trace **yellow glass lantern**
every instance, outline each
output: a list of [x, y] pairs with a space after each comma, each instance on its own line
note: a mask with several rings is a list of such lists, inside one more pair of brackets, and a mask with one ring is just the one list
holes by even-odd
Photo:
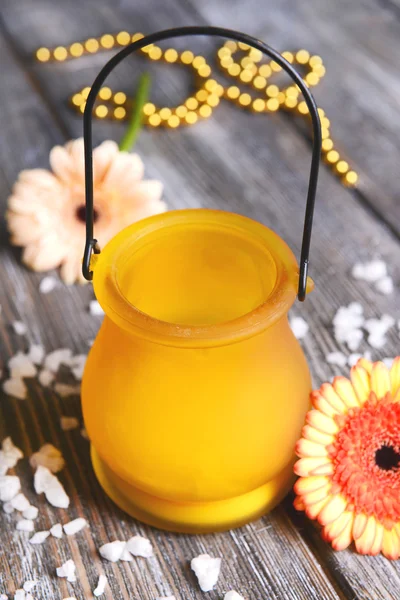
[[[208, 532], [237, 527], [266, 513], [282, 499], [292, 484], [294, 445], [300, 434], [309, 403], [310, 377], [305, 357], [288, 324], [288, 312], [298, 295], [302, 301], [306, 295], [308, 255], [321, 140], [318, 114], [311, 94], [288, 62], [268, 46], [243, 34], [214, 28], [198, 27], [159, 32], [132, 44], [115, 56], [99, 75], [89, 95], [85, 115], [85, 141], [87, 221], [87, 240], [84, 262], [84, 275], [93, 281], [96, 296], [106, 314], [87, 361], [82, 386], [83, 417], [91, 441], [93, 467], [103, 488], [122, 509], [144, 522], [164, 529], [186, 532]], [[203, 209], [175, 211], [149, 218], [125, 228], [100, 253], [93, 232], [91, 108], [108, 72], [128, 53], [163, 38], [194, 34], [222, 35], [249, 44], [268, 54], [292, 75], [309, 104], [314, 126], [314, 148], [300, 272], [294, 255], [282, 239], [265, 226], [240, 215]]]

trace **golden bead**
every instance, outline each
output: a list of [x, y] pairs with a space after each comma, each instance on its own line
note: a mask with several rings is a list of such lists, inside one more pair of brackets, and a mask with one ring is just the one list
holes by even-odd
[[71, 56], [75, 57], [79, 57], [83, 54], [84, 50], [84, 48], [82, 44], [77, 42], [71, 45], [69, 49]]
[[334, 164], [338, 161], [340, 157], [338, 152], [336, 150], [332, 150], [328, 152], [326, 156], [326, 159], [329, 163]]
[[247, 66], [245, 69], [248, 73], [249, 72], [253, 74], [253, 76], [258, 74], [258, 68], [256, 64], [254, 63], [252, 63], [248, 65]]
[[299, 113], [304, 115], [309, 114], [309, 110], [307, 105], [305, 101], [301, 101], [298, 105], [298, 109]]
[[100, 118], [104, 118], [107, 116], [108, 112], [108, 108], [104, 105], [100, 105], [96, 107], [95, 112], [96, 117]]
[[220, 63], [223, 68], [227, 68], [235, 63], [232, 57], [230, 56], [224, 56], [220, 61]]
[[330, 120], [326, 117], [322, 117], [321, 119], [320, 117], [321, 126], [327, 129], [329, 129], [330, 125]]
[[277, 97], [279, 104], [283, 104], [285, 102], [286, 98], [285, 93], [280, 91]]
[[214, 92], [218, 86], [218, 82], [214, 79], [209, 79], [204, 85], [205, 89], [210, 92]]
[[196, 94], [196, 99], [200, 102], [204, 102], [206, 101], [208, 96], [208, 92], [205, 90], [199, 90]]
[[83, 102], [79, 107], [80, 112], [83, 113], [84, 113], [86, 105], [86, 102]]
[[333, 149], [333, 140], [329, 138], [326, 138], [326, 139], [322, 141], [322, 151], [324, 152], [328, 152]]
[[159, 126], [161, 122], [161, 118], [159, 114], [153, 114], [148, 117], [148, 124], [151, 126], [155, 127]]
[[193, 60], [192, 64], [195, 69], [198, 69], [200, 66], [205, 64], [206, 62], [204, 57], [202, 56], [196, 56]]
[[113, 98], [115, 104], [121, 105], [125, 103], [127, 99], [127, 97], [125, 93], [121, 92], [116, 92]]
[[194, 56], [193, 52], [187, 50], [183, 52], [182, 52], [180, 56], [180, 61], [184, 64], [188, 64], [186, 65], [192, 64], [194, 57]]
[[164, 60], [169, 63], [173, 63], [177, 61], [178, 59], [178, 53], [175, 49], [171, 48], [169, 49], [167, 49], [164, 53]]
[[252, 104], [252, 107], [255, 112], [262, 112], [265, 110], [266, 106], [266, 102], [263, 100], [259, 98], [257, 99], [255, 99]]
[[112, 94], [112, 92], [110, 88], [108, 87], [104, 87], [100, 89], [99, 94], [99, 98], [103, 100], [108, 100], [111, 98]]
[[255, 48], [250, 48], [249, 55], [253, 62], [258, 62], [262, 60], [263, 55], [261, 51]]
[[265, 64], [263, 65], [261, 65], [258, 70], [259, 75], [264, 77], [267, 79], [272, 75], [272, 71], [269, 65]]
[[303, 50], [299, 50], [296, 54], [296, 62], [300, 64], [305, 64], [309, 62], [310, 56], [309, 52], [307, 50], [301, 49]]
[[195, 112], [191, 111], [190, 110], [184, 118], [185, 123], [190, 125], [196, 123], [198, 119], [198, 116]]
[[282, 68], [277, 62], [273, 61], [271, 61], [270, 66], [272, 71], [275, 72], [279, 72], [283, 69]]
[[241, 71], [239, 64], [235, 63], [228, 67], [228, 74], [235, 77], [239, 75]]
[[323, 118], [325, 116], [325, 112], [322, 108], [318, 108], [317, 110], [320, 117], [321, 118]]
[[37, 49], [36, 56], [37, 60], [41, 62], [47, 62], [50, 58], [51, 54], [49, 49], [44, 47]]
[[295, 86], [290, 86], [286, 88], [285, 93], [285, 94], [287, 97], [296, 98], [299, 96], [299, 91], [297, 87]]
[[358, 174], [354, 171], [348, 171], [344, 178], [343, 179], [344, 184], [350, 186], [355, 186], [358, 180]]
[[201, 65], [197, 70], [198, 70], [198, 75], [201, 77], [209, 77], [211, 74], [211, 69], [208, 65], [204, 64], [205, 65]]
[[306, 83], [310, 86], [315, 86], [319, 83], [320, 79], [318, 75], [316, 73], [312, 72], [306, 75], [304, 79]]
[[197, 99], [192, 97], [189, 97], [185, 102], [186, 107], [191, 111], [196, 110], [198, 107], [199, 103]]
[[58, 61], [63, 61], [67, 58], [68, 54], [68, 53], [65, 47], [60, 46], [56, 48], [53, 53], [54, 59]]
[[293, 63], [294, 59], [294, 54], [288, 51], [283, 51], [282, 54], [283, 58], [285, 58], [289, 63]]
[[249, 49], [250, 47], [247, 43], [239, 42], [238, 43], [239, 50], [240, 49], [245, 51]]
[[326, 68], [322, 65], [315, 65], [317, 66], [313, 67], [312, 72], [319, 76], [320, 78], [324, 76], [326, 72]]
[[87, 52], [92, 53], [96, 53], [99, 48], [99, 44], [97, 40], [93, 38], [89, 38], [85, 43], [84, 45]]
[[220, 84], [218, 84], [214, 91], [214, 93], [218, 95], [220, 97], [222, 97], [224, 93], [224, 87]]
[[341, 160], [339, 161], [338, 161], [335, 167], [338, 173], [343, 174], [347, 173], [347, 172], [349, 169], [349, 165], [346, 161], [342, 160]]
[[86, 87], [82, 89], [81, 93], [82, 97], [86, 100], [90, 92], [91, 88], [90, 87]]
[[240, 73], [240, 80], [245, 83], [247, 83], [251, 82], [253, 78], [253, 75], [250, 71], [246, 70], [245, 70]]
[[163, 53], [161, 48], [156, 46], [154, 46], [149, 50], [148, 55], [150, 60], [154, 60], [156, 61], [160, 59], [162, 57]]
[[239, 87], [235, 86], [231, 86], [226, 90], [226, 94], [229, 99], [238, 99], [240, 95], [240, 91]]
[[329, 129], [322, 127], [321, 130], [321, 134], [322, 140], [327, 139], [331, 136], [330, 135]]
[[248, 106], [250, 105], [252, 100], [250, 94], [246, 93], [241, 93], [238, 99], [238, 101], [241, 106]]
[[199, 109], [199, 114], [202, 118], [206, 118], [210, 117], [212, 113], [212, 109], [211, 106], [207, 105], [202, 105]]
[[266, 93], [268, 97], [272, 98], [276, 98], [278, 95], [280, 90], [279, 90], [278, 86], [274, 85], [269, 85], [266, 89]]
[[323, 63], [322, 59], [321, 57], [317, 55], [314, 55], [310, 57], [309, 61], [308, 61], [310, 66], [313, 67], [317, 65], [322, 65]]
[[231, 51], [227, 48], [224, 46], [219, 49], [217, 54], [220, 59], [227, 56], [231, 56]]
[[170, 108], [166, 107], [159, 110], [159, 115], [161, 119], [161, 120], [165, 121], [169, 119], [172, 115], [172, 112]]
[[100, 39], [100, 44], [103, 48], [107, 49], [111, 49], [114, 45], [115, 41], [113, 36], [109, 34], [104, 34]]
[[139, 40], [144, 38], [144, 36], [143, 34], [138, 32], [138, 33], [133, 34], [131, 39], [132, 43]]
[[294, 108], [298, 105], [298, 101], [297, 97], [293, 97], [291, 96], [286, 98], [284, 103], [286, 107], [292, 109]]
[[246, 67], [250, 65], [254, 65], [254, 61], [248, 56], [242, 58], [240, 62], [241, 66], [245, 69]]
[[266, 78], [259, 75], [255, 77], [252, 83], [253, 87], [260, 90], [265, 88], [267, 83], [267, 82]]
[[228, 49], [231, 53], [236, 52], [238, 48], [238, 44], [234, 41], [233, 40], [229, 40], [225, 42], [224, 47]]
[[126, 114], [126, 109], [120, 106], [116, 108], [115, 109], [113, 114], [115, 118], [120, 120], [125, 118]]
[[154, 46], [154, 44], [150, 44], [141, 48], [140, 51], [146, 54], [148, 54], [150, 51]]
[[215, 94], [210, 94], [207, 99], [206, 101], [208, 106], [213, 107], [215, 107], [219, 105], [220, 101], [219, 97]]
[[154, 104], [152, 103], [145, 103], [143, 107], [143, 112], [146, 116], [150, 116], [154, 114], [156, 110], [156, 108]]
[[116, 39], [117, 43], [121, 46], [125, 46], [128, 45], [131, 41], [131, 36], [128, 32], [124, 31], [122, 31], [117, 34]]
[[183, 118], [187, 114], [188, 110], [186, 106], [180, 105], [175, 109], [175, 113], [179, 118]]
[[77, 93], [73, 95], [72, 100], [72, 104], [76, 106], [80, 106], [84, 100], [83, 96], [79, 93]]
[[271, 99], [267, 100], [266, 105], [267, 110], [273, 112], [277, 111], [279, 108], [279, 102], [277, 98], [269, 98]]
[[167, 124], [170, 128], [175, 128], [179, 126], [180, 124], [180, 120], [178, 116], [174, 115], [173, 115], [168, 119]]

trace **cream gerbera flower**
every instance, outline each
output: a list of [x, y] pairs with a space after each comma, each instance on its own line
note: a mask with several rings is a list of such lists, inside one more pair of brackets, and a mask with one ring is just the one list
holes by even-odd
[[[22, 258], [26, 265], [37, 271], [45, 271], [61, 265], [61, 277], [68, 284], [84, 280], [81, 273], [83, 250], [85, 239], [85, 208], [83, 140], [79, 139], [68, 143], [63, 147], [55, 146], [50, 153], [51, 171], [40, 169], [21, 171], [8, 202], [9, 209], [7, 216], [12, 244], [24, 247]], [[144, 167], [139, 155], [120, 151], [114, 141], [105, 141], [93, 151], [94, 178], [95, 236], [101, 247], [126, 226], [145, 217], [165, 211], [167, 206], [161, 201], [162, 183], [155, 180], [143, 180]]]
[[381, 551], [388, 559], [398, 559], [400, 555], [400, 357], [396, 357], [390, 370], [381, 362], [372, 363], [362, 358], [351, 370], [350, 380], [343, 377], [336, 377], [332, 385], [326, 383], [312, 395], [313, 410], [308, 412], [302, 437], [297, 444], [296, 451], [300, 459], [295, 466], [295, 473], [300, 476], [295, 485], [295, 507], [299, 510], [304, 510], [309, 518], [316, 519], [323, 527], [322, 535], [337, 551], [346, 548], [354, 540], [357, 551], [362, 554], [376, 555]]

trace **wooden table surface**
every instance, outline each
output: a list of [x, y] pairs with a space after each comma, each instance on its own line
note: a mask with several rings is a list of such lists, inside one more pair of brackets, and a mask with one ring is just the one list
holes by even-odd
[[[326, 167], [321, 168], [311, 258], [311, 272], [317, 288], [304, 305], [296, 305], [293, 313], [304, 316], [311, 328], [303, 344], [317, 385], [339, 371], [325, 362], [326, 353], [340, 348], [333, 337], [331, 323], [338, 306], [360, 301], [369, 317], [388, 313], [400, 318], [400, 219], [399, 200], [400, 106], [400, 1], [362, 0], [357, 2], [316, 0], [268, 3], [257, 0], [183, 0], [160, 2], [117, 0], [2, 0], [0, 40], [2, 75], [0, 90], [0, 180], [2, 209], [20, 169], [48, 167], [48, 153], [54, 145], [82, 135], [82, 121], [68, 106], [67, 97], [90, 82], [112, 52], [63, 63], [39, 64], [32, 57], [38, 46], [54, 46], [125, 29], [147, 33], [179, 25], [213, 24], [242, 30], [259, 37], [279, 50], [305, 48], [323, 57], [328, 74], [315, 91], [315, 98], [331, 120], [334, 140], [361, 175], [358, 190], [345, 189]], [[188, 562], [201, 551], [224, 558], [218, 587], [206, 597], [219, 600], [228, 589], [237, 589], [247, 600], [364, 599], [372, 600], [400, 598], [400, 563], [357, 555], [352, 549], [337, 554], [321, 540], [317, 527], [292, 509], [290, 496], [267, 517], [238, 530], [216, 535], [192, 536], [163, 533], [134, 521], [114, 506], [101, 490], [91, 468], [88, 443], [77, 431], [62, 432], [59, 425], [59, 415], [81, 416], [79, 398], [63, 399], [31, 380], [27, 401], [1, 397], [0, 439], [9, 434], [28, 456], [47, 441], [61, 448], [68, 465], [59, 476], [72, 500], [69, 511], [55, 509], [33, 493], [31, 469], [26, 459], [16, 467], [25, 493], [40, 509], [36, 530], [48, 529], [52, 524], [84, 515], [91, 528], [63, 540], [50, 539], [40, 547], [27, 544], [28, 535], [15, 531], [15, 517], [0, 512], [0, 591], [11, 595], [27, 579], [40, 578], [35, 599], [91, 598], [99, 573], [106, 572], [109, 583], [104, 598], [149, 600], [172, 593], [180, 600], [203, 598]], [[166, 200], [171, 208], [205, 206], [231, 210], [255, 218], [277, 231], [298, 254], [310, 158], [309, 134], [305, 123], [281, 112], [268, 116], [249, 114], [224, 101], [213, 118], [182, 130], [143, 130], [137, 148], [145, 162], [147, 175], [164, 181]], [[88, 341], [96, 335], [100, 319], [87, 313], [93, 294], [90, 286], [59, 287], [48, 295], [39, 294], [38, 285], [42, 277], [21, 267], [20, 252], [9, 245], [4, 221], [1, 227], [1, 357], [4, 364], [18, 349], [25, 350], [29, 341], [43, 344], [48, 352], [62, 346], [78, 353], [88, 352]], [[110, 78], [110, 84], [131, 94], [138, 71], [149, 68], [153, 74], [152, 99], [172, 106], [188, 95], [192, 79], [180, 69], [150, 64], [139, 56], [126, 60]], [[155, 559], [113, 564], [100, 559], [97, 547], [114, 539], [126, 539], [137, 532], [149, 537], [155, 548]], [[379, 295], [369, 283], [354, 280], [349, 273], [354, 262], [380, 256], [388, 263], [397, 288], [391, 296]], [[122, 137], [123, 125], [95, 122], [95, 142]], [[216, 41], [199, 39], [170, 45], [201, 50], [214, 66]], [[55, 568], [71, 557], [78, 567], [78, 582], [72, 585], [56, 577]], [[399, 338], [393, 327], [383, 351], [373, 351], [373, 359], [399, 354]], [[21, 320], [28, 326], [28, 340], [12, 332], [11, 322]]]

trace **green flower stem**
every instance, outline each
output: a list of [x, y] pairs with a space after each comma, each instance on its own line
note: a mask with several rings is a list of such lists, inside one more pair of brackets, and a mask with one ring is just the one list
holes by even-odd
[[149, 94], [151, 80], [149, 73], [144, 73], [140, 78], [130, 120], [124, 136], [123, 137], [119, 145], [120, 151], [128, 151], [132, 150], [142, 125], [143, 113], [143, 107], [147, 101]]

